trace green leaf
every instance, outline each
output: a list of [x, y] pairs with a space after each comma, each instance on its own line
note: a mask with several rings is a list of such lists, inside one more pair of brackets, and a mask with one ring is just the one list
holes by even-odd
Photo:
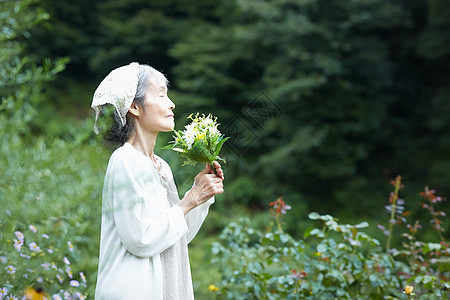
[[213, 154], [214, 157], [217, 157], [219, 154], [221, 150], [223, 145], [230, 137], [222, 138], [221, 136], [221, 139], [218, 144], [217, 144]]

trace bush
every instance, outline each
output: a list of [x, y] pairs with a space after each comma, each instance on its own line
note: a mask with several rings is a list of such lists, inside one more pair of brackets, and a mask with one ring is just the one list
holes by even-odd
[[[272, 203], [275, 220], [273, 228], [263, 231], [251, 227], [249, 219], [241, 219], [239, 223], [232, 222], [225, 228], [220, 236], [220, 242], [213, 244], [213, 252], [216, 257], [213, 262], [218, 265], [223, 280], [217, 286], [219, 290], [210, 290], [218, 296], [233, 299], [394, 299], [410, 297], [414, 294], [423, 299], [449, 299], [450, 250], [447, 243], [418, 242], [410, 232], [403, 235], [407, 240], [400, 249], [384, 249], [380, 241], [361, 231], [370, 225], [366, 222], [354, 225], [340, 224], [337, 219], [329, 215], [309, 214], [311, 220], [319, 221], [321, 226], [306, 230], [303, 239], [296, 240], [282, 230], [282, 218], [288, 207], [281, 198]], [[396, 218], [402, 218], [391, 204], [394, 212], [391, 224], [397, 223]], [[392, 229], [386, 235], [392, 234]]]
[[[45, 82], [53, 79], [57, 73], [64, 69], [67, 59], [43, 59], [40, 64], [22, 53], [23, 46], [20, 40], [28, 35], [28, 30], [49, 17], [47, 13], [34, 5], [35, 0], [19, 1], [0, 1], [0, 40], [3, 46], [0, 50], [0, 128], [2, 139], [0, 146], [0, 245], [0, 299], [7, 298], [16, 299], [25, 296], [34, 299], [41, 299], [47, 295], [54, 295], [53, 298], [82, 299], [93, 293], [96, 276], [100, 219], [101, 186], [106, 164], [106, 154], [92, 136], [92, 122], [76, 123], [65, 120], [65, 137], [56, 138], [51, 129], [61, 125], [61, 116], [43, 114], [41, 109], [45, 102]], [[37, 119], [42, 120], [42, 128], [36, 130]], [[45, 133], [35, 137], [36, 131]]]

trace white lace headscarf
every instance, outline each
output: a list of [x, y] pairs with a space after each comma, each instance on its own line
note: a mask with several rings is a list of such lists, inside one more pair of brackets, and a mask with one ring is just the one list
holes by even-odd
[[95, 119], [94, 132], [98, 134], [97, 122], [100, 112], [100, 106], [107, 104], [113, 104], [116, 110], [122, 126], [126, 125], [126, 115], [135, 97], [138, 84], [139, 64], [135, 62], [128, 65], [117, 68], [111, 71], [99, 85], [94, 94], [91, 106], [94, 110], [96, 114]]

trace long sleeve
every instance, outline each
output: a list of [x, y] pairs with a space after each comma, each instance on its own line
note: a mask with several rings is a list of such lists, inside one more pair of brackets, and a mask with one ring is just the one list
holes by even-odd
[[108, 166], [105, 178], [103, 192], [102, 218], [99, 263], [95, 299], [102, 300], [115, 300], [147, 299], [162, 300], [170, 294], [170, 299], [194, 299], [186, 238], [189, 228], [182, 209], [176, 205], [179, 200], [175, 186], [168, 186], [167, 169], [171, 175], [169, 166], [163, 162], [163, 172], [159, 172], [151, 160], [139, 152], [130, 143], [126, 143], [112, 154]]
[[109, 200], [112, 210], [114, 222], [120, 239], [126, 249], [133, 254], [140, 257], [150, 257], [160, 253], [176, 243], [180, 238], [188, 232], [188, 227], [181, 208], [177, 206], [169, 207], [164, 187], [159, 183], [157, 174], [142, 169], [146, 167], [151, 169], [153, 165], [137, 164], [135, 160], [129, 160], [126, 156], [116, 155], [111, 162], [107, 179], [105, 183], [105, 198]]
[[213, 196], [211, 199], [199, 206], [190, 211], [185, 217], [189, 231], [186, 237], [188, 243], [190, 243], [195, 236], [198, 232], [201, 226], [206, 218], [209, 211], [209, 207], [215, 202], [215, 200]]
[[[184, 216], [188, 226], [189, 230], [186, 236], [186, 239], [188, 243], [195, 237], [207, 216], [209, 211], [209, 208], [215, 201], [213, 196], [211, 199], [199, 206], [193, 209], [187, 214]], [[163, 162], [163, 169], [166, 170], [166, 175], [168, 179], [169, 189], [170, 194], [169, 199], [171, 199], [172, 203], [175, 204], [179, 202], [178, 192], [174, 181], [173, 176], [167, 163]], [[186, 195], [189, 191], [184, 194]]]

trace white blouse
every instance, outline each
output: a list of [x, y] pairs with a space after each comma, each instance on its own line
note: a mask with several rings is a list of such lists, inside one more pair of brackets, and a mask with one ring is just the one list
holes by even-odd
[[158, 300], [167, 299], [194, 299], [187, 245], [197, 233], [208, 213], [209, 207], [214, 202], [214, 198], [190, 211], [186, 216], [178, 205], [179, 197], [169, 165], [162, 158], [156, 157], [162, 167], [160, 172], [150, 158], [142, 154], [129, 143], [126, 143], [112, 154], [107, 168], [103, 190], [100, 253], [95, 299], [113, 300], [118, 299], [131, 299], [135, 300], [146, 299]]

